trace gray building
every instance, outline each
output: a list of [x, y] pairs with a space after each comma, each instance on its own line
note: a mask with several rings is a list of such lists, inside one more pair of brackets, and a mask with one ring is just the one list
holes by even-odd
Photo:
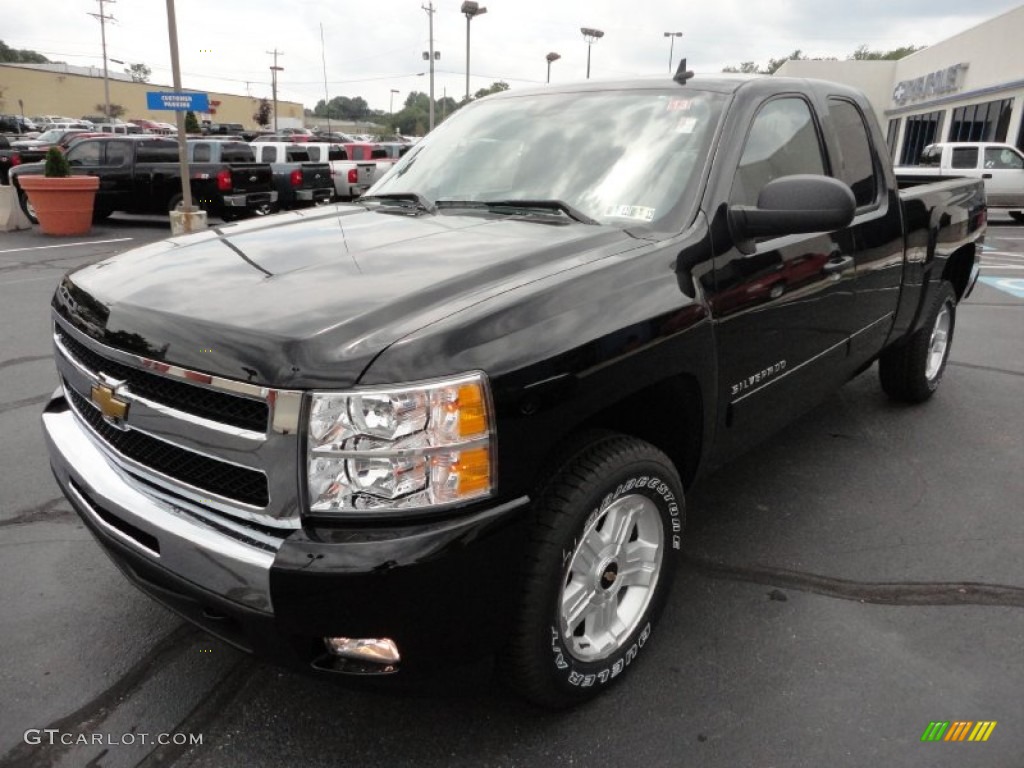
[[1024, 5], [897, 61], [788, 61], [777, 71], [778, 75], [833, 80], [860, 88], [867, 94], [886, 134], [890, 153], [896, 164], [915, 164], [926, 144], [942, 141], [992, 141], [1009, 143], [1024, 149], [1024, 34]]

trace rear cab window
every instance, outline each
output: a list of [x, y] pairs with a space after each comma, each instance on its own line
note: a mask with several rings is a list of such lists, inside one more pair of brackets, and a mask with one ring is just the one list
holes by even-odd
[[979, 155], [977, 147], [953, 147], [952, 152], [951, 167], [955, 169], [976, 169], [978, 165], [978, 157]]

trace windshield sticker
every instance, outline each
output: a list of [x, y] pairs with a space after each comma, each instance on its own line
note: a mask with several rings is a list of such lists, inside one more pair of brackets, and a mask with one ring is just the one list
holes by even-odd
[[691, 117], [681, 118], [675, 129], [676, 133], [685, 134], [692, 134], [697, 124], [697, 118]]
[[640, 206], [619, 205], [617, 206], [610, 206], [606, 211], [605, 215], [615, 217], [631, 218], [646, 221], [652, 221], [655, 213], [655, 208]]
[[691, 99], [676, 98], [668, 101], [666, 105], [666, 111], [677, 111], [688, 110], [691, 105], [692, 101]]

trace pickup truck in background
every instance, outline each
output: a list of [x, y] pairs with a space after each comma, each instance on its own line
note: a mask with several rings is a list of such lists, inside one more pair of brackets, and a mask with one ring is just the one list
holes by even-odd
[[375, 180], [376, 162], [358, 162], [350, 159], [346, 149], [339, 145], [310, 141], [301, 145], [311, 161], [320, 162], [329, 161], [335, 189], [335, 198], [347, 202], [363, 194]]
[[310, 154], [305, 151], [305, 145], [286, 142], [259, 142], [250, 144], [256, 158], [261, 162], [269, 164], [272, 170], [275, 188], [278, 193], [278, 209], [283, 210], [320, 205], [330, 202], [334, 192], [334, 183], [331, 166], [325, 160], [321, 162], [311, 162]]
[[918, 165], [897, 167], [895, 171], [902, 186], [910, 186], [916, 183], [932, 183], [941, 179], [964, 178], [983, 179], [985, 188], [988, 208], [1007, 209], [1008, 214], [1018, 222], [1024, 223], [1024, 156], [1016, 147], [1007, 144], [980, 142], [949, 142], [929, 145], [923, 150]]
[[387, 677], [494, 652], [504, 681], [535, 703], [562, 708], [587, 700], [631, 674], [651, 643], [677, 644], [657, 629], [684, 543], [685, 495], [698, 476], [753, 446], [876, 363], [882, 389], [895, 400], [919, 404], [934, 395], [945, 373], [959, 303], [976, 281], [987, 215], [981, 180], [959, 179], [899, 191], [872, 108], [858, 90], [821, 81], [772, 77], [695, 77], [683, 67], [677, 77], [516, 89], [470, 103], [413, 147], [389, 175], [353, 204], [241, 223], [144, 247], [67, 274], [51, 301], [58, 387], [42, 418], [56, 480], [92, 534], [135, 585], [208, 631], [244, 649], [327, 672]]
[[398, 152], [372, 142], [350, 142], [342, 145], [351, 160], [365, 163], [369, 162], [373, 164], [373, 170], [370, 180], [370, 185], [378, 182], [397, 162]]
[[[168, 138], [148, 136], [104, 136], [77, 140], [67, 149], [66, 156], [74, 175], [93, 175], [99, 177], [100, 183], [94, 206], [94, 219], [99, 221], [118, 211], [133, 213], [165, 213], [175, 208], [182, 199], [177, 140]], [[202, 161], [195, 155], [196, 145], [190, 142], [189, 151], [197, 159], [190, 167], [192, 195], [197, 206], [227, 221], [252, 215], [275, 203], [276, 199], [269, 165], [253, 163], [245, 143], [205, 142], [218, 157], [239, 159]], [[43, 174], [43, 163], [17, 166], [11, 173], [11, 182], [17, 188], [21, 205], [27, 216], [35, 223], [36, 219], [30, 202], [17, 182], [22, 174]]]

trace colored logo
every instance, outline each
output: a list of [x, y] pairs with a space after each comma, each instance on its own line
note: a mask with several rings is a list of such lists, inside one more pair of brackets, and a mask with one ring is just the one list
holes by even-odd
[[959, 742], [968, 741], [977, 742], [988, 741], [997, 723], [996, 721], [931, 721], [920, 738], [922, 742], [951, 741]]
[[100, 411], [105, 421], [112, 426], [124, 430], [123, 425], [130, 405], [127, 401], [119, 399], [116, 395], [117, 391], [117, 385], [112, 387], [101, 384], [91, 387], [90, 398]]

